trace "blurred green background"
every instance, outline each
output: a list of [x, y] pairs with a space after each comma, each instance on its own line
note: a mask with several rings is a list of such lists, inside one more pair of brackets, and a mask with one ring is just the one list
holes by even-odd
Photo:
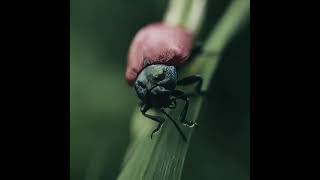
[[[120, 168], [129, 140], [129, 123], [131, 115], [138, 102], [134, 90], [127, 86], [124, 77], [128, 47], [134, 35], [140, 27], [154, 21], [160, 21], [166, 9], [168, 0], [71, 0], [70, 5], [71, 54], [70, 67], [71, 87], [70, 107], [71, 111], [70, 132], [70, 180], [114, 180], [120, 172]], [[196, 178], [203, 180], [217, 179], [222, 180], [248, 179], [250, 172], [250, 26], [249, 22], [232, 40], [225, 50], [202, 109], [199, 122], [201, 126], [194, 133], [187, 156], [182, 176], [182, 180], [192, 180]], [[215, 25], [229, 3], [229, 0], [211, 0], [208, 5], [205, 22], [200, 37], [200, 41], [205, 39], [208, 33]]]

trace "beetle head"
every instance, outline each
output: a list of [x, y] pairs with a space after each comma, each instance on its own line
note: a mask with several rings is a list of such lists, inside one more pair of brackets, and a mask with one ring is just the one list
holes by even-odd
[[170, 66], [159, 64], [154, 64], [156, 65], [151, 65], [144, 68], [142, 72], [138, 76], [135, 82], [135, 89], [138, 96], [144, 103], [150, 103], [156, 107], [162, 107], [167, 105], [172, 101], [170, 100], [171, 92], [175, 89], [177, 82], [177, 75], [175, 66]]

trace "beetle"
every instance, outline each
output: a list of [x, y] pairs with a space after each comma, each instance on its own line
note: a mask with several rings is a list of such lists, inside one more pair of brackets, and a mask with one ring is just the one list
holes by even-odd
[[198, 125], [196, 123], [186, 120], [189, 103], [189, 96], [180, 90], [175, 88], [180, 85], [183, 86], [197, 83], [196, 87], [196, 91], [199, 95], [203, 95], [205, 91], [201, 91], [202, 79], [199, 75], [195, 75], [178, 80], [178, 76], [177, 69], [187, 63], [194, 56], [201, 52], [201, 46], [197, 46], [193, 47], [193, 34], [183, 27], [175, 26], [161, 22], [150, 24], [140, 29], [133, 39], [129, 48], [126, 75], [127, 82], [130, 86], [134, 86], [137, 95], [141, 102], [141, 111], [144, 116], [158, 122], [158, 126], [151, 134], [151, 140], [154, 133], [158, 132], [165, 121], [164, 117], [147, 114], [147, 111], [152, 108], [159, 110], [172, 121], [182, 137], [186, 142], [186, 137], [185, 136], [177, 124], [164, 109], [172, 109], [176, 108], [177, 100], [182, 100], [186, 102], [180, 116], [180, 122], [191, 128]]

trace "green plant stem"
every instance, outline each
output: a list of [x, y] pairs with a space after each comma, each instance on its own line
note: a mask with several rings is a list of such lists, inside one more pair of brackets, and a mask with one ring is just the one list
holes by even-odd
[[204, 80], [203, 87], [204, 90], [208, 89], [209, 83], [214, 75], [215, 69], [217, 65], [218, 61], [223, 50], [234, 35], [241, 27], [241, 26], [245, 24], [248, 19], [250, 10], [250, 0], [233, 0], [232, 2], [216, 26], [211, 32], [204, 46], [204, 53], [200, 56], [187, 67], [182, 70], [187, 74], [201, 74]]
[[166, 12], [164, 16], [164, 22], [174, 25], [183, 25], [185, 15], [188, 11], [188, 7], [189, 5], [191, 0], [171, 0], [170, 2], [169, 0], [169, 5]]
[[199, 32], [200, 32], [204, 18], [204, 17], [206, 10], [207, 0], [192, 0], [190, 3], [189, 13], [186, 16], [186, 18], [183, 24], [185, 27], [193, 32], [196, 37]]
[[[131, 143], [124, 160], [123, 168], [117, 180], [127, 180], [131, 179], [140, 180], [158, 179], [163, 180], [171, 179], [175, 180], [179, 180], [181, 177], [183, 166], [193, 129], [186, 127], [182, 127], [189, 142], [185, 143], [170, 121], [165, 122], [159, 133], [155, 134], [151, 141], [150, 134], [157, 124], [141, 115], [138, 107], [133, 116], [131, 134]], [[207, 90], [213, 77], [220, 58], [221, 53], [233, 36], [249, 16], [250, 0], [233, 0], [229, 7], [215, 28], [210, 34], [208, 39], [205, 43], [204, 48], [204, 53], [194, 59], [195, 60], [179, 72], [180, 77], [198, 74], [202, 76], [204, 80], [203, 89]], [[168, 10], [165, 17], [166, 22], [178, 25], [182, 25], [197, 33], [201, 27], [192, 27], [195, 26], [201, 26], [203, 17], [201, 9], [205, 7], [205, 1], [191, 0], [171, 0]], [[202, 97], [193, 97], [190, 102], [187, 117], [189, 121], [197, 121], [203, 99]], [[183, 103], [179, 103], [176, 109], [167, 113], [177, 120], [182, 109]]]
[[168, 9], [164, 17], [164, 22], [165, 22], [172, 25], [184, 26], [185, 27], [189, 30], [194, 33], [195, 36], [199, 33], [203, 20], [206, 10], [206, 8], [207, 0], [171, 0], [169, 3]]

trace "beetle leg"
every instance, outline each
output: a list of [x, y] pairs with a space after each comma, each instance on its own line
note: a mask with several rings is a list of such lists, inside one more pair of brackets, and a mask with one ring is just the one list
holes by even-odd
[[175, 99], [182, 96], [185, 96], [184, 92], [183, 92], [179, 90], [174, 90], [172, 91], [172, 95], [173, 97], [174, 95]]
[[198, 126], [197, 124], [191, 121], [187, 121], [186, 118], [187, 113], [189, 105], [189, 100], [188, 96], [183, 93], [183, 92], [178, 90], [174, 90], [173, 93], [176, 97], [176, 99], [180, 99], [185, 101], [186, 102], [184, 107], [181, 113], [180, 112], [180, 116], [179, 118], [182, 123], [187, 126], [190, 127]]
[[141, 111], [144, 116], [150, 118], [150, 119], [155, 121], [159, 123], [156, 129], [155, 128], [151, 134], [151, 140], [152, 138], [154, 133], [158, 132], [160, 129], [165, 120], [165, 119], [160, 116], [155, 116], [147, 114], [146, 113], [151, 107], [146, 104], [143, 104], [141, 107], [140, 111], [141, 109]]
[[201, 95], [204, 95], [205, 93], [206, 92], [201, 90], [201, 89], [203, 81], [202, 77], [198, 75], [192, 75], [194, 76], [190, 76], [182, 79], [177, 82], [177, 85], [183, 85], [181, 86], [190, 85], [195, 83], [199, 83], [196, 86], [196, 92]]
[[185, 102], [185, 104], [183, 109], [181, 113], [180, 112], [180, 116], [179, 118], [182, 123], [186, 124], [187, 120], [186, 122], [186, 117], [189, 105], [189, 98], [187, 97], [181, 97], [178, 99], [183, 99]]
[[181, 97], [191, 97], [195, 95], [196, 94], [186, 93], [182, 92], [181, 90], [173, 90], [172, 94], [175, 98], [175, 101], [177, 99], [181, 99]]
[[187, 126], [193, 128], [191, 127], [198, 126], [198, 124], [191, 121], [187, 121], [186, 118], [187, 113], [189, 105], [189, 98], [185, 96], [181, 96], [183, 97], [178, 97], [178, 99], [181, 99], [185, 101], [186, 102], [184, 107], [180, 115], [180, 118], [179, 118], [182, 123]]
[[172, 109], [176, 108], [176, 98], [175, 98], [171, 100], [171, 103], [168, 108]]
[[162, 109], [161, 108], [161, 112], [167, 116], [173, 123], [178, 131], [185, 142], [187, 141], [187, 139], [183, 132], [182, 131], [179, 127], [177, 123], [173, 120], [173, 118]]

